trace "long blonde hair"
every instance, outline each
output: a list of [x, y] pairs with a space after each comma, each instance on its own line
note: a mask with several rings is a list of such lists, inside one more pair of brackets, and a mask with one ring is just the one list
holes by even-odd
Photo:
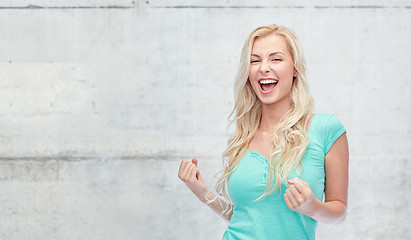
[[[243, 47], [239, 66], [235, 82], [235, 104], [231, 116], [235, 115], [236, 129], [235, 133], [229, 138], [227, 147], [223, 154], [224, 166], [223, 173], [216, 185], [217, 193], [222, 196], [231, 204], [231, 200], [226, 189], [228, 179], [239, 163], [241, 159], [245, 154], [249, 144], [259, 126], [261, 118], [261, 103], [252, 88], [248, 79], [250, 63], [250, 56], [254, 41], [258, 37], [262, 37], [272, 33], [283, 36], [294, 61], [294, 67], [297, 73], [294, 79], [291, 92], [292, 107], [284, 114], [279, 123], [276, 130], [273, 134], [273, 143], [269, 159], [269, 172], [267, 186], [265, 191], [255, 202], [271, 194], [285, 182], [288, 175], [299, 166], [302, 170], [301, 158], [304, 154], [309, 141], [306, 131], [306, 127], [312, 112], [313, 106], [313, 98], [309, 92], [305, 77], [305, 61], [301, 47], [295, 34], [291, 29], [275, 25], [269, 25], [255, 29], [249, 36]], [[232, 205], [227, 203], [227, 207], [224, 212], [232, 211]]]

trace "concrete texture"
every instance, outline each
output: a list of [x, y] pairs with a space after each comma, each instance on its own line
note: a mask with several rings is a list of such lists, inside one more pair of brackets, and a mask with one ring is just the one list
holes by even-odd
[[274, 23], [291, 27], [301, 38], [308, 62], [309, 84], [316, 101], [316, 112], [334, 113], [342, 120], [348, 132], [350, 147], [350, 182], [348, 218], [338, 226], [318, 225], [317, 239], [409, 239], [411, 172], [411, 94], [410, 75], [411, 1], [279, 1], [275, 3], [271, 1], [126, 1], [112, 0], [96, 1], [2, 0], [0, 7], [0, 239], [220, 239], [227, 224], [194, 197], [176, 175], [180, 161], [196, 156], [209, 187], [215, 184], [213, 177], [223, 166], [220, 157], [230, 131], [227, 119], [233, 105], [232, 85], [242, 45], [249, 32], [258, 26]]

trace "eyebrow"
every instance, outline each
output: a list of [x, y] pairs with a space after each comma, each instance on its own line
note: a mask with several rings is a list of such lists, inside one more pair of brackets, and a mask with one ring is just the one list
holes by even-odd
[[[269, 57], [274, 56], [272, 55], [280, 54], [284, 55], [282, 52], [278, 51], [276, 52], [270, 53]], [[261, 57], [257, 54], [251, 54], [251, 56], [257, 57]]]

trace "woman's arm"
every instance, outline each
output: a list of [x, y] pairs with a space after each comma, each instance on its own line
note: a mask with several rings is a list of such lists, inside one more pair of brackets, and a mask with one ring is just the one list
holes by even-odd
[[219, 215], [228, 222], [231, 218], [232, 214], [232, 210], [228, 212], [223, 213], [226, 208], [228, 203], [210, 192], [208, 190], [204, 183], [202, 176], [197, 166], [198, 161], [194, 157], [191, 162], [183, 160], [180, 165], [178, 176], [189, 188], [198, 198], [201, 201], [205, 203]]
[[[204, 196], [204, 200], [200, 199], [203, 202], [209, 206], [215, 212], [225, 220], [228, 222], [229, 222], [233, 213], [233, 205], [227, 206], [227, 202], [222, 199], [218, 197], [214, 194], [210, 192], [207, 192], [206, 197], [207, 195], [207, 199], [206, 200]], [[229, 209], [229, 210], [224, 212], [225, 209]]]
[[346, 213], [348, 189], [349, 173], [349, 154], [347, 137], [344, 132], [334, 143], [325, 157], [325, 171], [326, 175], [325, 182], [325, 203], [320, 202], [322, 207], [320, 207], [314, 217], [320, 221], [327, 223], [334, 224], [340, 223], [345, 219]]
[[334, 143], [325, 157], [325, 170], [326, 174], [325, 183], [325, 203], [315, 197], [307, 183], [298, 178], [289, 181], [290, 185], [284, 196], [287, 206], [292, 210], [309, 216], [318, 221], [330, 224], [337, 224], [341, 222], [345, 219], [346, 213], [348, 189], [348, 162], [349, 160], [348, 145], [346, 134], [344, 132]]

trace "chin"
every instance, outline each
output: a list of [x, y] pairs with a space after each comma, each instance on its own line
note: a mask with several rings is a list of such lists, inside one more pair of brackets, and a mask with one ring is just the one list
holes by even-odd
[[259, 98], [259, 99], [261, 103], [261, 104], [266, 105], [271, 105], [277, 103], [278, 101], [277, 99], [273, 99]]
[[261, 101], [261, 104], [264, 105], [273, 105], [277, 103], [277, 101]]

